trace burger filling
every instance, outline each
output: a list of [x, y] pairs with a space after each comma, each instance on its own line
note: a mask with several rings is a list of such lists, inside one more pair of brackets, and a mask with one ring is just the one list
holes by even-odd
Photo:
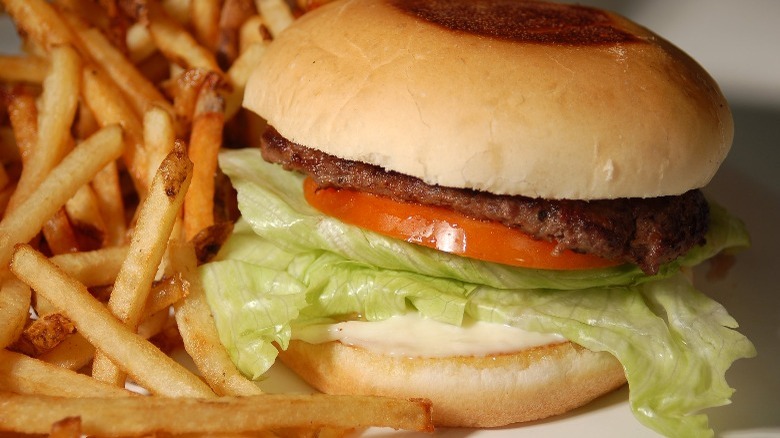
[[[551, 270], [512, 266], [435, 250], [351, 224], [316, 209], [306, 198], [304, 176], [265, 161], [258, 150], [245, 149], [222, 152], [219, 165], [237, 190], [241, 218], [214, 261], [201, 266], [201, 278], [222, 341], [239, 369], [252, 378], [260, 378], [297, 333], [306, 333], [307, 327], [335, 325], [345, 321], [398, 321], [396, 317], [413, 314], [461, 329], [475, 321], [514, 328], [547, 336], [558, 336], [591, 351], [610, 353], [621, 362], [630, 388], [629, 401], [633, 412], [641, 422], [666, 435], [700, 436], [712, 433], [701, 410], [727, 403], [732, 392], [724, 377], [733, 360], [756, 354], [751, 342], [735, 330], [737, 324], [720, 305], [695, 289], [681, 269], [699, 264], [721, 252], [745, 246], [750, 242], [743, 224], [714, 203], [710, 204], [706, 240], [698, 237], [686, 253], [657, 267], [658, 274], [648, 275], [632, 262], [591, 269]], [[323, 169], [341, 162], [328, 159], [319, 161]], [[405, 336], [410, 342], [417, 338], [421, 328]]]
[[264, 134], [261, 149], [263, 157], [269, 162], [281, 164], [288, 170], [295, 170], [309, 175], [320, 189], [331, 188], [348, 189], [377, 195], [399, 201], [441, 207], [452, 210], [477, 220], [496, 222], [521, 231], [539, 240], [554, 243], [555, 252], [569, 250], [579, 253], [596, 255], [606, 260], [636, 264], [647, 274], [656, 274], [661, 265], [675, 259], [697, 245], [703, 244], [709, 221], [708, 204], [700, 190], [692, 190], [681, 195], [649, 198], [630, 198], [588, 201], [578, 200], [553, 200], [507, 195], [497, 195], [473, 190], [429, 185], [420, 179], [361, 162], [346, 160], [289, 141], [272, 128]]

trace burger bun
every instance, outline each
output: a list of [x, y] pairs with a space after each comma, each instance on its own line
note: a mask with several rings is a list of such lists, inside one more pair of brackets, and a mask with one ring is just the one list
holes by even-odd
[[676, 195], [707, 184], [727, 154], [733, 138], [733, 122], [728, 105], [714, 80], [689, 56], [651, 31], [610, 12], [579, 6], [499, 0], [488, 1], [352, 0], [331, 3], [304, 15], [274, 41], [248, 83], [243, 105], [261, 116], [289, 140], [346, 159], [365, 162], [422, 179], [430, 184], [549, 199], [603, 199]]
[[623, 385], [626, 381], [622, 366], [611, 354], [603, 352], [597, 353], [567, 342], [506, 354], [483, 356], [429, 358], [391, 356], [359, 347], [349, 346], [337, 341], [315, 344], [294, 340], [285, 351], [280, 351], [280, 358], [285, 365], [318, 390], [331, 394], [380, 395], [401, 398], [426, 398], [432, 401], [434, 423], [438, 426], [463, 427], [495, 427], [509, 424], [536, 420], [563, 413], [586, 404], [594, 399]]

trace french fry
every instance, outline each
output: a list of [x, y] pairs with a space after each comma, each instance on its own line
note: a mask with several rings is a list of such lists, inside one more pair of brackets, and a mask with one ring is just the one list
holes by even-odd
[[142, 150], [142, 127], [141, 120], [120, 90], [116, 88], [113, 82], [102, 69], [92, 66], [85, 66], [82, 76], [82, 89], [83, 97], [99, 123], [103, 127], [113, 124], [119, 124], [124, 130], [127, 145], [124, 149], [123, 159], [137, 190], [143, 198], [146, 188], [144, 184], [145, 165], [137, 151]]
[[78, 98], [80, 83], [79, 73], [81, 68], [81, 59], [77, 52], [69, 45], [51, 47], [51, 68], [44, 81], [38, 118], [37, 128], [47, 135], [38, 135], [35, 145], [24, 164], [23, 170], [16, 190], [9, 204], [9, 208], [13, 209], [32, 192], [46, 175], [62, 158], [72, 146], [72, 139], [70, 135], [70, 128], [73, 122], [78, 104]]
[[271, 37], [264, 25], [263, 17], [258, 14], [247, 18], [242, 25], [239, 32], [239, 50], [241, 54], [248, 49], [251, 45], [258, 43], [265, 43], [272, 38]]
[[36, 190], [23, 200], [19, 206], [4, 217], [0, 224], [0, 271], [4, 269], [10, 259], [15, 244], [29, 241], [37, 234], [43, 224], [47, 220], [75, 194], [79, 187], [85, 184], [103, 167], [110, 161], [115, 160], [122, 153], [122, 131], [117, 125], [102, 129], [80, 144], [57, 165], [38, 186]]
[[101, 217], [104, 218], [106, 234], [106, 244], [109, 246], [123, 246], [126, 242], [126, 236], [127, 226], [125, 222], [125, 207], [122, 194], [122, 190], [120, 186], [119, 173], [116, 162], [112, 161], [97, 173], [93, 179], [91, 185], [95, 195]]
[[75, 233], [79, 250], [88, 250], [97, 249], [103, 246], [106, 241], [107, 229], [100, 210], [96, 194], [92, 189], [92, 185], [88, 184], [81, 187], [72, 198], [67, 201], [65, 205], [65, 211]]
[[54, 46], [73, 44], [75, 39], [67, 25], [61, 19], [57, 10], [45, 0], [1, 0], [6, 10], [13, 18], [17, 28], [34, 41], [47, 51]]
[[221, 0], [190, 0], [190, 7], [191, 26], [194, 31], [195, 36], [199, 43], [211, 51], [215, 51], [220, 29], [220, 24]]
[[[95, 347], [79, 333], [75, 333], [65, 339], [53, 349], [38, 356], [37, 359], [57, 367], [76, 371], [81, 369], [89, 364], [94, 356]], [[101, 384], [115, 388], [115, 386], [101, 382]], [[93, 381], [97, 380], [90, 377]]]
[[166, 82], [165, 86], [169, 93], [173, 98], [177, 129], [181, 135], [186, 135], [190, 132], [199, 92], [209, 75], [207, 71], [200, 69], [189, 69], [177, 75], [171, 80]]
[[297, 0], [297, 5], [303, 12], [307, 12], [322, 6], [333, 1], [334, 0]]
[[[4, 96], [7, 101], [8, 118], [13, 131], [0, 131], [3, 135], [0, 139], [0, 164], [16, 164], [28, 161], [37, 140], [37, 124], [38, 112], [36, 104], [37, 99], [31, 87], [18, 85], [11, 88]], [[6, 215], [13, 207], [11, 201], [16, 190], [17, 178], [11, 184], [10, 177], [5, 187], [0, 192], [0, 217]]]
[[45, 257], [28, 245], [21, 244], [16, 246], [11, 267], [12, 271], [22, 280], [51, 302], [60, 306], [60, 311], [73, 322], [79, 332], [88, 340], [107, 355], [114, 363], [118, 364], [137, 382], [152, 393], [175, 397], [210, 397], [214, 395], [206, 384], [116, 319], [109, 310], [92, 297], [84, 286], [66, 275]]
[[266, 50], [266, 42], [258, 42], [248, 46], [235, 61], [227, 72], [227, 76], [232, 86], [232, 89], [225, 98], [225, 120], [231, 120], [241, 107], [244, 91], [250, 75], [262, 58]]
[[400, 400], [375, 397], [322, 395], [269, 395], [207, 399], [172, 399], [164, 397], [72, 398], [0, 393], [0, 410], [6, 414], [0, 418], [0, 430], [15, 430], [27, 433], [47, 433], [51, 424], [64, 418], [79, 416], [82, 420], [82, 433], [89, 435], [110, 436], [135, 436], [155, 433], [190, 434], [248, 433], [288, 428], [329, 426], [344, 429], [376, 426], [431, 432], [430, 403], [420, 400]]
[[[138, 219], [131, 241], [127, 259], [123, 263], [116, 280], [108, 305], [109, 310], [121, 321], [134, 331], [141, 321], [147, 298], [170, 237], [192, 177], [192, 164], [187, 158], [183, 150], [174, 150], [163, 161], [155, 176], [147, 196], [140, 205]], [[93, 376], [103, 381], [124, 387], [125, 374], [98, 350], [93, 363]]]
[[8, 202], [9, 202], [15, 188], [15, 185], [9, 185], [0, 191], [0, 217], [4, 216], [7, 208]]
[[109, 11], [102, 7], [97, 1], [89, 0], [52, 0], [52, 3], [57, 7], [60, 12], [77, 13], [80, 18], [89, 22], [90, 25], [102, 29], [107, 29], [110, 25]]
[[124, 397], [134, 395], [127, 390], [109, 385], [68, 369], [59, 367], [25, 355], [0, 349], [0, 391], [11, 391], [22, 394], [57, 395], [69, 397]]
[[0, 349], [7, 347], [16, 341], [22, 333], [28, 318], [28, 311], [30, 307], [31, 295], [31, 290], [27, 285], [9, 275], [0, 275]]
[[154, 106], [145, 112], [143, 120], [143, 131], [145, 160], [147, 167], [146, 172], [148, 184], [150, 185], [154, 175], [165, 157], [174, 149], [176, 134], [172, 113], [161, 107]]
[[[141, 319], [145, 321], [148, 317], [161, 311], [169, 309], [172, 305], [186, 296], [189, 290], [189, 286], [184, 279], [181, 273], [173, 272], [159, 280], [155, 280], [148, 295]], [[102, 302], [108, 302], [110, 297], [113, 286], [93, 287], [89, 292], [97, 299]], [[48, 310], [50, 312], [55, 310]]]
[[[53, 349], [40, 355], [37, 358], [55, 366], [72, 370], [80, 370], [89, 364], [93, 359], [96, 349], [92, 344], [79, 333], [74, 333], [65, 339]], [[138, 334], [143, 338], [147, 339], [158, 334], [163, 327], [159, 320], [152, 316], [139, 325]], [[160, 315], [166, 318], [167, 315]], [[116, 386], [110, 385], [109, 386], [116, 388]]]
[[[159, 311], [169, 307], [178, 300], [186, 296], [188, 289], [188, 285], [183, 283], [182, 276], [178, 273], [174, 273], [153, 282], [146, 304], [144, 308], [142, 320]], [[108, 285], [106, 286], [98, 286], [89, 288], [91, 295], [104, 304], [108, 302], [114, 285]], [[162, 265], [168, 264], [164, 261]]]
[[80, 438], [82, 434], [81, 431], [81, 421], [80, 417], [67, 417], [52, 424], [51, 429], [49, 434], [49, 438]]
[[90, 251], [57, 255], [49, 259], [67, 274], [88, 287], [98, 286], [111, 284], [115, 281], [122, 264], [128, 253], [128, 247], [108, 247]]
[[202, 230], [190, 241], [193, 244], [197, 258], [198, 264], [203, 264], [213, 259], [217, 254], [222, 245], [229, 237], [233, 229], [233, 222], [227, 221], [223, 221]]
[[218, 395], [250, 395], [262, 393], [257, 385], [242, 375], [234, 365], [225, 349], [220, 342], [214, 321], [197, 273], [197, 262], [194, 249], [191, 244], [179, 242], [171, 245], [171, 268], [182, 273], [190, 286], [189, 293], [185, 299], [175, 303], [175, 318], [187, 352], [206, 381]]
[[96, 28], [79, 28], [76, 33], [91, 57], [113, 80], [116, 86], [120, 88], [140, 118], [152, 105], [161, 107], [172, 113], [172, 107], [155, 86], [147, 78], [143, 76], [133, 63]]
[[[125, 232], [126, 232], [124, 203], [119, 180], [119, 174], [116, 162], [111, 162], [93, 177], [91, 187], [99, 215], [102, 219], [105, 237], [104, 244], [111, 246], [119, 246], [125, 243]], [[82, 100], [80, 104], [77, 122], [74, 130], [78, 138], [86, 138], [99, 129], [100, 126], [94, 114], [87, 104]]]
[[105, 35], [112, 45], [122, 52], [126, 52], [126, 36], [127, 30], [130, 24], [127, 16], [121, 12], [114, 0], [101, 0], [97, 1], [93, 0], [53, 0], [56, 5], [73, 30], [78, 29], [78, 27], [73, 27], [74, 16], [85, 25], [95, 28]]
[[225, 0], [222, 5], [221, 11], [219, 15], [219, 30], [214, 50], [216, 53], [217, 59], [221, 67], [225, 69], [232, 65], [240, 52], [240, 34], [243, 23], [250, 17], [257, 16], [257, 11], [252, 0]]
[[73, 123], [77, 108], [80, 83], [81, 58], [77, 51], [70, 45], [55, 46], [50, 49], [51, 67], [43, 83], [43, 90], [41, 106], [39, 110], [38, 129], [48, 135], [39, 135], [33, 155], [44, 155], [49, 161], [43, 160], [43, 169], [49, 169], [64, 156], [70, 146], [70, 127]]
[[200, 231], [214, 224], [214, 182], [217, 166], [217, 154], [222, 142], [222, 135], [224, 127], [224, 100], [217, 90], [221, 79], [215, 74], [211, 74], [206, 80], [199, 93], [196, 105], [189, 148], [189, 156], [194, 165], [191, 189], [186, 193], [184, 208], [184, 227], [185, 235], [188, 240], [194, 237]]
[[313, 428], [292, 428], [280, 429], [273, 431], [281, 438], [342, 438], [354, 435], [354, 429], [347, 429], [331, 427]]
[[[170, 354], [173, 348], [170, 348], [166, 345], [162, 345], [157, 341], [157, 337], [161, 335], [172, 326], [172, 316], [169, 308], [166, 308], [148, 316], [138, 328], [137, 333], [142, 337], [149, 340], [159, 349], [165, 353]], [[169, 343], [171, 347], [177, 347], [181, 345], [181, 343], [179, 340]], [[179, 337], [177, 332], [175, 338]]]
[[39, 84], [43, 82], [45, 74], [48, 69], [48, 61], [44, 58], [36, 56], [20, 56], [0, 55], [0, 81], [7, 82], [25, 82]]
[[192, 0], [162, 0], [162, 5], [165, 11], [175, 20], [182, 25], [190, 25], [191, 17], [190, 13]]
[[184, 277], [183, 273], [177, 272], [155, 283], [152, 288], [144, 309], [144, 315], [151, 315], [167, 309], [183, 299], [189, 294], [191, 287], [189, 282]]
[[273, 37], [276, 37], [294, 21], [291, 9], [285, 0], [255, 0], [256, 7], [263, 18], [265, 24]]
[[93, 113], [83, 100], [80, 100], [77, 115], [72, 130], [75, 138], [86, 138], [96, 132], [100, 127]]
[[61, 208], [49, 219], [43, 224], [41, 230], [46, 240], [47, 245], [53, 254], [61, 254], [79, 251], [78, 243], [75, 232], [69, 220], [64, 208]]
[[146, 25], [140, 22], [135, 22], [129, 28], [126, 37], [126, 42], [128, 53], [128, 58], [132, 63], [137, 64], [148, 58], [158, 50], [152, 38]]
[[30, 87], [18, 86], [12, 88], [8, 96], [8, 116], [12, 127], [16, 145], [20, 153], [20, 157], [23, 163], [28, 160], [37, 142], [38, 114], [36, 102], [37, 98]]
[[209, 71], [220, 72], [215, 56], [205, 47], [199, 44], [192, 35], [188, 33], [184, 27], [168, 15], [166, 11], [155, 2], [147, 1], [146, 6], [143, 10], [147, 15], [148, 28], [152, 37], [160, 51], [172, 62], [186, 68], [201, 68]]
[[110, 41], [124, 53], [126, 53], [126, 32], [130, 25], [133, 21], [131, 16], [125, 12], [124, 7], [119, 4], [125, 0], [97, 0], [106, 12], [108, 16], [108, 28], [101, 28], [101, 30], [109, 36]]
[[39, 314], [39, 317], [26, 326], [17, 342], [12, 346], [11, 350], [22, 352], [31, 356], [35, 357], [54, 348], [72, 333], [74, 332], [75, 328], [70, 321], [58, 312]]

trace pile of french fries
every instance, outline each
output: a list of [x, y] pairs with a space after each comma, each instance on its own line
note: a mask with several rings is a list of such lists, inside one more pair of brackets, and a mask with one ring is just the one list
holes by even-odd
[[[21, 54], [0, 55], [0, 343], [0, 432], [64, 437], [216, 434], [250, 436], [339, 436], [372, 426], [431, 431], [430, 405], [427, 401], [344, 396], [265, 394], [235, 368], [220, 341], [197, 274], [198, 265], [208, 260], [228, 235], [237, 212], [216, 163], [220, 148], [252, 146], [264, 123], [240, 108], [245, 83], [271, 40], [301, 13], [281, 0], [1, 0], [22, 38]], [[192, 371], [170, 356], [183, 348], [197, 368]]]

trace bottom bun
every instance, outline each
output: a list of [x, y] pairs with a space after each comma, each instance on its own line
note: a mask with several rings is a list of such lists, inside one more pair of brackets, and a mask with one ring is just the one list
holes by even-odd
[[609, 353], [596, 353], [569, 342], [531, 349], [515, 353], [480, 357], [421, 358], [392, 357], [337, 342], [314, 344], [292, 340], [288, 349], [279, 353], [281, 361], [319, 391], [331, 394], [378, 395], [401, 398], [427, 398], [433, 402], [433, 421], [438, 426], [465, 427], [493, 427], [539, 419], [567, 412], [623, 385], [626, 381], [623, 369], [619, 362]]

